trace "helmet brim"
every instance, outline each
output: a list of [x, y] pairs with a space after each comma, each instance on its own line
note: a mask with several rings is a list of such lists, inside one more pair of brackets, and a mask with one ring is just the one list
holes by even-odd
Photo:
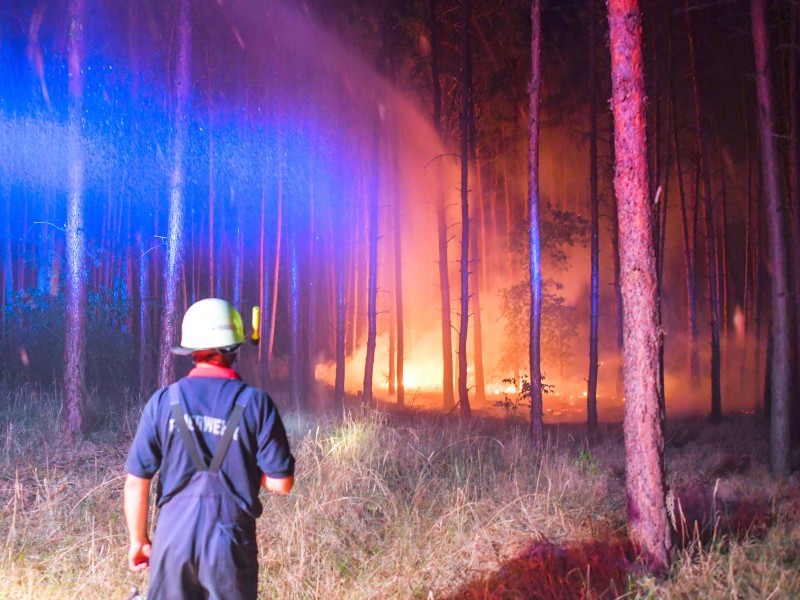
[[235, 345], [218, 348], [187, 348], [180, 345], [175, 345], [170, 348], [171, 353], [182, 356], [189, 356], [196, 352], [199, 352], [215, 350], [225, 353], [235, 352], [242, 344], [235, 344]]
[[197, 351], [199, 349], [187, 348], [179, 345], [175, 345], [170, 348], [170, 352], [176, 355], [184, 356], [188, 356]]

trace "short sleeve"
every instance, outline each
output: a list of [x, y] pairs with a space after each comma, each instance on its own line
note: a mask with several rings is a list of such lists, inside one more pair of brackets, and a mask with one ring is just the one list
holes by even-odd
[[158, 414], [159, 402], [164, 390], [159, 390], [150, 399], [145, 406], [126, 461], [125, 471], [134, 476], [151, 480], [160, 468], [162, 456], [161, 441], [158, 430]]
[[277, 408], [266, 394], [261, 393], [259, 412], [260, 425], [257, 436], [258, 443], [257, 458], [257, 463], [262, 472], [269, 477], [277, 479], [294, 476], [295, 461], [291, 452], [286, 432]]

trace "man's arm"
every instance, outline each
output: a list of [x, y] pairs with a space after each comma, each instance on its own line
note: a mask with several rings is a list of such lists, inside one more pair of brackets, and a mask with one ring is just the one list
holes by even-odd
[[292, 476], [281, 478], [273, 478], [263, 475], [262, 478], [262, 486], [269, 491], [281, 494], [288, 494], [292, 488], [294, 483], [294, 477]]
[[139, 571], [147, 569], [149, 565], [150, 549], [150, 541], [147, 535], [147, 517], [149, 510], [149, 496], [151, 480], [138, 477], [128, 474], [125, 481], [123, 507], [126, 524], [128, 528], [130, 540], [129, 556], [128, 557], [130, 571]]

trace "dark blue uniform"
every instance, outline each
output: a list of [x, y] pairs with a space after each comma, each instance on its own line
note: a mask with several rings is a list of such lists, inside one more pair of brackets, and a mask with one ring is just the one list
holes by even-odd
[[[234, 371], [215, 368], [213, 377], [197, 376], [198, 369], [177, 383], [156, 392], [146, 405], [126, 463], [126, 471], [134, 476], [151, 479], [160, 468], [161, 473], [156, 493], [160, 509], [150, 559], [150, 583], [148, 597], [154, 600], [192, 598], [251, 599], [257, 596], [257, 569], [255, 520], [263, 510], [258, 497], [262, 473], [272, 478], [284, 478], [294, 475], [294, 464], [284, 428], [276, 407], [265, 393], [223, 375]], [[183, 432], [177, 421], [182, 419], [185, 426]], [[194, 443], [196, 452], [186, 444]], [[221, 448], [227, 441], [228, 449]]]

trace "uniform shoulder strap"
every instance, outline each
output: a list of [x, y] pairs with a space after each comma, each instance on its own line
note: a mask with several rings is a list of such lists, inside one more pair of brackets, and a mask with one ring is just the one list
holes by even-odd
[[181, 392], [178, 383], [169, 386], [168, 391], [169, 402], [175, 424], [181, 435], [184, 445], [192, 460], [197, 471], [203, 471], [208, 470], [208, 466], [200, 452], [196, 442], [191, 433], [186, 422], [186, 414], [180, 402]]
[[227, 420], [224, 432], [220, 441], [208, 470], [215, 473], [219, 472], [241, 418], [244, 410], [249, 400], [250, 394], [241, 394], [247, 387], [244, 383], [240, 383], [239, 387], [234, 396], [234, 406]]

